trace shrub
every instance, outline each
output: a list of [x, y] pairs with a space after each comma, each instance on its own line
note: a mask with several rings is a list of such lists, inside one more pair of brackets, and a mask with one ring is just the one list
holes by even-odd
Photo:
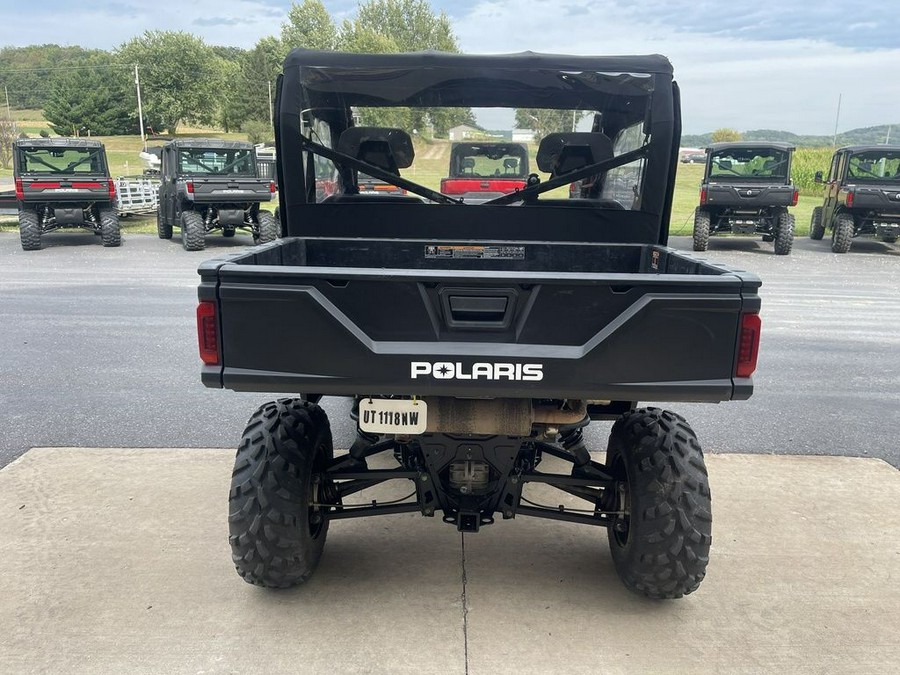
[[251, 120], [242, 124], [241, 129], [247, 135], [250, 142], [255, 144], [264, 143], [272, 140], [274, 136], [274, 132], [270, 125], [266, 122]]

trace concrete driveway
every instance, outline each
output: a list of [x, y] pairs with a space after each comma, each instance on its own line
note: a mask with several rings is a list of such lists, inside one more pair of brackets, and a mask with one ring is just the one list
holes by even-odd
[[[233, 458], [229, 450], [35, 449], [0, 472], [0, 617], [0, 673], [464, 673], [472, 675], [504, 673], [896, 673], [900, 668], [900, 473], [880, 460], [828, 457], [719, 455], [708, 458], [714, 505], [714, 543], [707, 577], [697, 592], [679, 601], [650, 602], [625, 590], [615, 577], [602, 530], [547, 521], [501, 521], [474, 535], [461, 535], [439, 520], [407, 515], [333, 523], [320, 568], [307, 586], [275, 593], [247, 585], [233, 572], [227, 543], [226, 498]], [[378, 498], [401, 496], [384, 486]]]

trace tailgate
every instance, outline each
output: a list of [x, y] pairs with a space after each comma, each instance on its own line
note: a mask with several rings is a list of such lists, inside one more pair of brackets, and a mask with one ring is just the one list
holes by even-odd
[[460, 195], [480, 192], [506, 194], [524, 188], [527, 182], [523, 179], [477, 178], [446, 178], [441, 181], [441, 192], [450, 195]]
[[51, 201], [55, 202], [110, 201], [110, 179], [103, 177], [53, 178], [21, 178], [22, 193], [26, 202], [34, 202]]
[[[900, 215], [900, 184], [887, 187], [864, 187], [858, 186], [853, 189], [853, 208], [864, 209], [869, 209], [885, 213], [891, 213]], [[844, 200], [844, 204], [847, 200], [845, 196]]]
[[239, 264], [217, 261], [202, 267], [201, 300], [217, 299], [222, 366], [204, 366], [203, 381], [208, 386], [251, 391], [274, 391], [344, 395], [375, 394], [500, 397], [718, 401], [749, 397], [753, 387], [750, 378], [734, 379], [735, 354], [742, 311], [758, 312], [757, 279], [751, 275], [698, 273], [634, 274], [339, 268]]
[[197, 202], [217, 202], [270, 201], [272, 196], [271, 181], [256, 179], [224, 178], [204, 178], [186, 182], [192, 185], [192, 190], [186, 189], [187, 196]]
[[777, 186], [754, 185], [750, 184], [739, 185], [721, 184], [708, 184], [706, 204], [739, 208], [756, 208], [768, 206], [791, 206], [795, 187], [789, 185]]

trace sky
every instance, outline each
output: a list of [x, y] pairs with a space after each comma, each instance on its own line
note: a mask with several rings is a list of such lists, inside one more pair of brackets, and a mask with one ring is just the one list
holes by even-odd
[[[726, 126], [740, 130], [774, 129], [813, 134], [830, 134], [834, 131], [839, 95], [841, 100], [838, 130], [900, 122], [900, 41], [895, 0], [873, 0], [857, 5], [835, 0], [782, 0], [776, 3], [759, 0], [619, 0], [432, 0], [432, 6], [448, 14], [463, 52], [504, 53], [527, 51], [582, 54], [664, 54], [672, 61], [681, 90], [684, 133], [702, 133]], [[44, 0], [34, 5], [16, 0], [1, 0], [0, 46], [54, 43], [110, 49], [147, 30], [186, 30], [203, 37], [206, 43], [250, 47], [263, 35], [279, 34], [291, 2], [287, 0], [99, 0], [78, 4], [67, 0]], [[325, 0], [325, 5], [339, 21], [354, 16], [356, 0]]]

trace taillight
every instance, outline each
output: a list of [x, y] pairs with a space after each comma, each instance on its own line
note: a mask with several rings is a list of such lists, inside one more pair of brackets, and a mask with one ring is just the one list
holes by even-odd
[[199, 350], [201, 359], [205, 365], [218, 365], [220, 360], [218, 345], [216, 306], [215, 301], [200, 301], [197, 308], [197, 323]]
[[799, 190], [795, 189], [792, 196], [791, 206], [797, 206], [799, 198]]
[[705, 204], [707, 203], [708, 195], [708, 191], [706, 187], [701, 187], [700, 192], [700, 204]]
[[192, 181], [187, 181], [185, 185], [186, 185], [186, 189], [187, 193], [192, 194], [194, 193], [194, 185]]
[[755, 313], [744, 313], [741, 320], [741, 327], [735, 375], [742, 378], [750, 377], [756, 369], [757, 363], [761, 329], [761, 320], [759, 315]]
[[850, 191], [846, 193], [846, 205], [848, 208], [852, 208], [854, 201], [854, 192]]
[[15, 181], [15, 189], [16, 199], [20, 201], [24, 201], [24, 192], [23, 183], [21, 178], [17, 178]]
[[109, 197], [111, 201], [115, 201], [117, 192], [116, 191], [116, 186], [114, 180], [111, 179], [108, 181]]
[[274, 181], [270, 181], [270, 193], [275, 193], [277, 189], [276, 183]]

